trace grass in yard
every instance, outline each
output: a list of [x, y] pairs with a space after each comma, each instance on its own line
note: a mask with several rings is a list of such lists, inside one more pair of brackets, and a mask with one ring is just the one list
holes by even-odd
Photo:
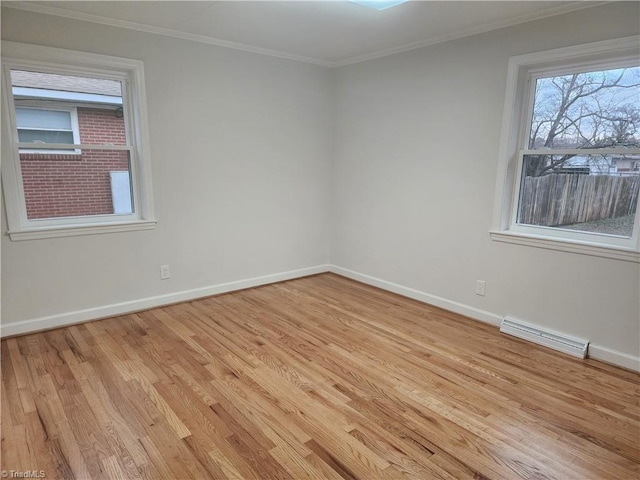
[[567, 229], [599, 233], [629, 237], [632, 235], [635, 214], [620, 217], [575, 224], [559, 226], [560, 228]]

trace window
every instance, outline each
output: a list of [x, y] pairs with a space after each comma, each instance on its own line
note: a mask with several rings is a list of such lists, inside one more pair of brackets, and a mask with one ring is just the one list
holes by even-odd
[[640, 262], [639, 211], [640, 172], [634, 168], [640, 156], [640, 63], [638, 37], [630, 38], [510, 58], [507, 96], [505, 102], [494, 220], [491, 235], [495, 240]]
[[[74, 145], [80, 143], [77, 113], [76, 108], [60, 109], [49, 109], [15, 106], [15, 113], [18, 141], [22, 143], [50, 143]], [[47, 150], [43, 148], [26, 149], [21, 148], [19, 153], [80, 153], [74, 149]]]
[[44, 47], [3, 42], [4, 105], [3, 112], [3, 152], [2, 177], [10, 239], [17, 240], [123, 231], [153, 228], [156, 223], [153, 216], [142, 63], [137, 61]]

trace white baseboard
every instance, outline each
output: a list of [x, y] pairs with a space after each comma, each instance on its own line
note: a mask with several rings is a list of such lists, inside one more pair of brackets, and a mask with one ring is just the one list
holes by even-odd
[[640, 357], [627, 354], [604, 347], [592, 344], [590, 344], [588, 350], [588, 357], [638, 372], [640, 372]]
[[148, 309], [209, 296], [268, 284], [312, 275], [329, 271], [329, 265], [319, 265], [300, 269], [241, 280], [146, 298], [48, 316], [5, 324], [0, 327], [0, 337], [7, 337], [56, 328], [98, 319], [131, 313]]
[[[334, 265], [319, 265], [300, 269], [241, 280], [125, 302], [10, 323], [0, 326], [0, 337], [7, 337], [51, 329], [103, 318], [126, 314], [171, 304], [292, 279], [326, 272], [330, 272], [429, 304], [499, 327], [502, 320], [502, 316], [457, 302]], [[589, 344], [588, 357], [636, 371], [640, 371], [640, 358], [597, 345]]]
[[470, 317], [488, 324], [499, 326], [502, 320], [501, 316], [457, 302], [400, 285], [391, 282], [333, 265], [329, 266], [331, 272], [395, 293], [463, 315]]
[[[457, 302], [400, 285], [334, 265], [330, 265], [329, 270], [334, 273], [389, 291], [451, 311], [496, 326], [500, 326], [503, 316], [479, 309]], [[588, 348], [588, 358], [599, 360], [634, 371], [640, 371], [640, 358], [591, 343]]]

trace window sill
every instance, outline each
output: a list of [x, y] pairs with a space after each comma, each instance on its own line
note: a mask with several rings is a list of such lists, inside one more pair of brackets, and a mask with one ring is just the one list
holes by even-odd
[[16, 231], [9, 231], [8, 234], [12, 241], [18, 241], [77, 236], [88, 235], [123, 232], [154, 229], [156, 225], [156, 220], [141, 220], [139, 221], [134, 221], [104, 224], [83, 224], [52, 226], [32, 228]]
[[593, 256], [613, 259], [635, 263], [640, 263], [640, 252], [636, 250], [595, 243], [580, 242], [571, 240], [566, 240], [554, 239], [547, 237], [513, 232], [508, 230], [502, 231], [491, 230], [490, 233], [492, 240], [500, 242], [534, 247], [573, 253]]

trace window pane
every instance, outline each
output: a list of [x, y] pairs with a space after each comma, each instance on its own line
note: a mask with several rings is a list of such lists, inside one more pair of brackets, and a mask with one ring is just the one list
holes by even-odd
[[[53, 130], [74, 130], [75, 143], [98, 145], [108, 144], [113, 145], [127, 145], [122, 94], [122, 85], [121, 81], [30, 71], [11, 70], [13, 96], [16, 107], [15, 112], [18, 129]], [[73, 109], [73, 113], [56, 110], [56, 107]], [[39, 140], [50, 143], [43, 138], [33, 138]], [[71, 121], [77, 114], [77, 122]]]
[[20, 153], [20, 160], [28, 219], [38, 219], [75, 216], [106, 215], [117, 213], [131, 213], [133, 209], [131, 190], [131, 171], [128, 151], [83, 150], [80, 155], [69, 155], [62, 151], [56, 154], [32, 153]]
[[86, 95], [102, 95], [105, 101], [110, 97], [122, 97], [122, 86], [119, 81], [77, 76], [56, 74], [32, 71], [11, 70], [12, 85], [14, 89], [14, 97], [19, 98], [25, 96], [47, 98], [54, 92], [58, 92], [59, 99], [89, 100]]
[[73, 131], [31, 130], [18, 130], [18, 137], [20, 142], [27, 143], [43, 142], [45, 143], [74, 144]]
[[524, 155], [518, 213], [518, 223], [522, 224], [543, 226], [630, 237], [632, 233], [640, 186], [640, 155]]
[[601, 148], [625, 146], [640, 146], [640, 67], [633, 67], [572, 74], [537, 79], [528, 145], [528, 149], [555, 148]]
[[[12, 70], [11, 75], [19, 142], [24, 143], [114, 145], [127, 145], [122, 99], [122, 83], [118, 81], [31, 71]], [[128, 151], [57, 149], [37, 147], [20, 149], [20, 162], [28, 220], [38, 219], [132, 213], [133, 209], [129, 155]]]
[[43, 129], [66, 130], [72, 130], [71, 115], [69, 111], [48, 110], [25, 108], [16, 108], [16, 120], [18, 129], [22, 128]]
[[125, 123], [122, 114], [122, 109], [118, 110], [98, 108], [93, 108], [90, 104], [85, 107], [78, 107], [77, 112], [79, 128], [80, 143], [87, 145], [102, 145], [106, 144], [117, 145], [126, 145]]

